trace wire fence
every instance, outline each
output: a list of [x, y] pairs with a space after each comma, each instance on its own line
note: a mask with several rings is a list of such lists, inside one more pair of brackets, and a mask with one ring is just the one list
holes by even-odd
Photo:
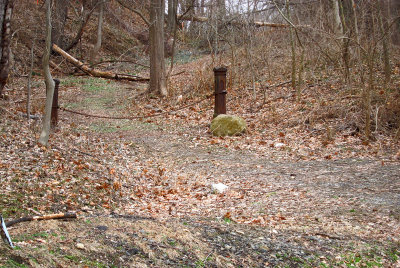
[[150, 115], [142, 116], [107, 116], [91, 114], [78, 111], [71, 110], [63, 107], [56, 107], [60, 110], [69, 113], [76, 114], [88, 117], [97, 118], [108, 119], [117, 120], [121, 120], [125, 119], [130, 120], [143, 119], [148, 118], [155, 117], [176, 112], [196, 105], [201, 103], [215, 95], [213, 94], [209, 94], [204, 98], [198, 101], [192, 103], [173, 110], [163, 112]]

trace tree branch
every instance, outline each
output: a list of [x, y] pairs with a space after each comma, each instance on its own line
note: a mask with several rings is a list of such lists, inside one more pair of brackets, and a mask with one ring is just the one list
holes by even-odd
[[150, 26], [150, 22], [149, 21], [143, 14], [140, 10], [132, 8], [133, 7], [128, 6], [120, 0], [117, 0], [118, 3], [123, 7], [135, 13], [140, 16], [143, 21], [148, 25], [146, 26]]

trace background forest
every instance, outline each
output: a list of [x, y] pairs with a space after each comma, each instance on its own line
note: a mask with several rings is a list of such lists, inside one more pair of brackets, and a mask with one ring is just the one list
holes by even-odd
[[[52, 5], [52, 42], [86, 64], [96, 67], [117, 70], [116, 73], [134, 73], [147, 70], [149, 55], [156, 55], [152, 66], [161, 61], [159, 57], [165, 55], [167, 63], [163, 68], [163, 77], [167, 76], [168, 88], [161, 90], [151, 83], [150, 90], [164, 95], [175, 96], [189, 94], [202, 94], [211, 90], [213, 84], [212, 67], [226, 65], [229, 71], [229, 92], [247, 96], [250, 101], [247, 108], [251, 111], [260, 110], [278, 86], [292, 89], [292, 96], [301, 108], [292, 117], [292, 124], [304, 124], [311, 125], [323, 121], [328, 131], [341, 131], [358, 132], [366, 140], [375, 139], [381, 134], [399, 138], [398, 64], [399, 28], [399, 1], [181, 1], [170, 1], [165, 8], [165, 23], [163, 55], [150, 51], [150, 1], [55, 1]], [[11, 27], [10, 80], [28, 76], [33, 59], [33, 74], [39, 74], [45, 39], [44, 2], [18, 1], [14, 3], [14, 12]], [[171, 76], [174, 65], [170, 61], [178, 62], [208, 56], [207, 61], [190, 71], [196, 73], [197, 79], [183, 86], [174, 82]], [[69, 75], [82, 71], [54, 53], [50, 63], [54, 72]], [[328, 101], [321, 98], [328, 93], [332, 97]], [[33, 101], [33, 112], [41, 108]], [[331, 119], [335, 119], [336, 125], [330, 125]], [[314, 100], [308, 100], [311, 94]]]

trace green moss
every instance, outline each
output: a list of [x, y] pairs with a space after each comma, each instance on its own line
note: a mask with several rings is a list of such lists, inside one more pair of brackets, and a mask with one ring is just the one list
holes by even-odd
[[240, 134], [246, 131], [246, 124], [245, 120], [237, 116], [229, 116], [231, 115], [220, 114], [212, 120], [211, 125], [211, 131], [214, 136], [219, 136], [217, 137], [226, 136], [231, 136]]

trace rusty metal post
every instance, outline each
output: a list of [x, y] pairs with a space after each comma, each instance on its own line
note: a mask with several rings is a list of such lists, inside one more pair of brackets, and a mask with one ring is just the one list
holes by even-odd
[[227, 68], [223, 67], [218, 67], [220, 68], [215, 68], [213, 69], [215, 77], [215, 99], [214, 118], [220, 114], [226, 114], [226, 93], [227, 95], [226, 86], [226, 78]]
[[51, 128], [53, 129], [57, 126], [58, 122], [58, 107], [59, 109], [58, 102], [58, 93], [60, 81], [61, 80], [55, 79], [54, 80], [55, 85], [54, 92], [52, 105], [51, 118]]

